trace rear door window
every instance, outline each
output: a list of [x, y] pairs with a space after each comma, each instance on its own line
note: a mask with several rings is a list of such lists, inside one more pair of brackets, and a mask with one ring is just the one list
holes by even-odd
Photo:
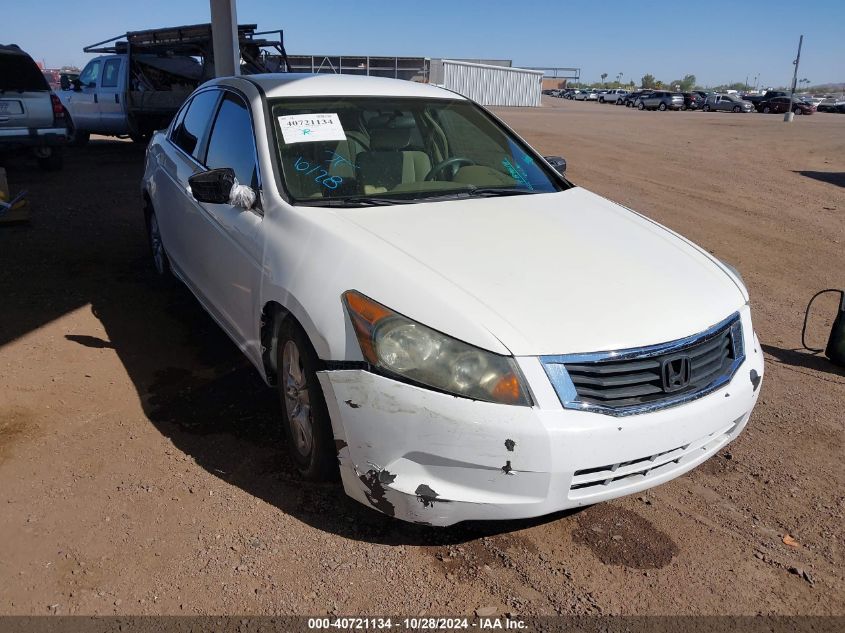
[[106, 61], [103, 68], [103, 73], [101, 87], [106, 88], [112, 88], [118, 86], [119, 73], [121, 65], [121, 60], [118, 58], [112, 59]]
[[219, 90], [207, 90], [196, 95], [188, 106], [185, 115], [174, 128], [171, 140], [186, 153], [199, 161], [203, 138], [213, 116], [219, 95]]

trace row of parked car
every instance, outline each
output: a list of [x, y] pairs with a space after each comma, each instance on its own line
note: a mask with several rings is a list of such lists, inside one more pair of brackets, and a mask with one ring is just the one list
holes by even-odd
[[643, 89], [634, 91], [622, 89], [597, 90], [593, 89], [562, 89], [543, 91], [547, 95], [567, 99], [608, 103], [645, 110], [681, 110], [724, 111], [737, 113], [757, 111], [763, 113], [784, 113], [790, 111], [797, 115], [811, 114], [817, 111], [845, 113], [845, 100], [832, 97], [827, 98], [799, 96], [790, 97], [786, 91], [768, 91], [762, 95], [747, 95], [712, 93], [702, 91], [676, 92], [664, 90]]

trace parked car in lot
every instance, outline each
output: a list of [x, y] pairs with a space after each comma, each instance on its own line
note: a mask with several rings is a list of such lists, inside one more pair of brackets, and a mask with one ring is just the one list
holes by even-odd
[[680, 93], [674, 93], [667, 91], [657, 90], [646, 94], [641, 95], [636, 102], [636, 107], [640, 110], [657, 110], [664, 111], [668, 109], [675, 110], [680, 110], [684, 104], [684, 96]]
[[742, 99], [745, 101], [751, 102], [758, 111], [762, 111], [760, 104], [764, 101], [766, 101], [776, 97], [789, 96], [789, 92], [781, 91], [768, 90], [762, 94], [748, 94], [742, 95]]
[[600, 103], [617, 103], [619, 99], [623, 99], [628, 93], [628, 91], [623, 89], [611, 89], [600, 95], [598, 99]]
[[34, 155], [40, 167], [47, 170], [57, 170], [63, 166], [63, 147], [67, 139], [67, 132], [63, 108], [33, 59], [16, 45], [0, 46], [0, 154], [29, 153]]
[[404, 520], [443, 526], [470, 519], [499, 519], [535, 516], [635, 493], [678, 476], [713, 456], [743, 430], [757, 399], [764, 369], [761, 347], [753, 331], [746, 288], [735, 270], [659, 224], [567, 181], [562, 159], [544, 158], [485, 109], [452, 92], [408, 81], [349, 75], [267, 74], [211, 80], [193, 93], [167, 129], [156, 133], [148, 146], [142, 183], [146, 221], [156, 272], [182, 280], [272, 386], [280, 391], [282, 423], [294, 462], [306, 479], [330, 476], [338, 469], [346, 492], [361, 503]]
[[684, 103], [681, 109], [684, 110], [696, 110], [702, 107], [706, 99], [706, 94], [702, 92], [694, 91], [688, 92], [681, 93], [684, 99]]
[[788, 95], [781, 97], [777, 97], [761, 102], [758, 106], [763, 113], [784, 113], [791, 111], [797, 115], [813, 114], [816, 110], [816, 106], [797, 97], [790, 98]]
[[817, 107], [818, 112], [838, 112], [840, 113], [845, 112], [845, 100], [833, 98], [829, 98], [823, 100]]
[[651, 90], [639, 90], [628, 93], [624, 98], [617, 101], [617, 105], [623, 105], [627, 107], [635, 107], [638, 99], [642, 96], [648, 94], [652, 92]]
[[735, 94], [717, 94], [708, 96], [701, 109], [706, 112], [715, 111], [728, 111], [737, 113], [744, 112], [750, 112], [755, 109], [752, 103], [744, 100]]
[[587, 100], [587, 98], [590, 93], [589, 91], [585, 90], [576, 90], [572, 97], [572, 99], [577, 100]]

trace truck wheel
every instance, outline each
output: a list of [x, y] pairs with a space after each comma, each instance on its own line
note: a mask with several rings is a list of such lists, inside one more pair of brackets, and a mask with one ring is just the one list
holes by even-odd
[[710, 106], [707, 104], [705, 104], [702, 109], [705, 112], [710, 112]]
[[67, 122], [67, 130], [68, 144], [72, 146], [79, 147], [86, 145], [88, 142], [91, 134], [88, 132], [77, 130], [67, 110], [65, 108], [65, 115]]
[[55, 171], [60, 170], [63, 166], [63, 154], [60, 147], [50, 147], [48, 148], [38, 148], [36, 155], [38, 164], [40, 169], [47, 171]]
[[320, 384], [317, 377], [320, 362], [307, 336], [300, 326], [292, 318], [287, 318], [280, 324], [276, 342], [278, 377], [278, 386], [282, 408], [282, 419], [290, 455], [303, 478], [318, 481], [334, 479], [337, 473], [337, 464], [331, 423]]
[[658, 108], [661, 111], [665, 111], [667, 108], [666, 104], [661, 102]]

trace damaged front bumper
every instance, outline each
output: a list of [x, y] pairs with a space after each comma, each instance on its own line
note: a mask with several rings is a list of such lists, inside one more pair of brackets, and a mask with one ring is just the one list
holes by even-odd
[[467, 520], [527, 518], [594, 503], [637, 492], [675, 478], [703, 462], [740, 433], [745, 426], [756, 401], [763, 372], [762, 352], [755, 335], [747, 336], [747, 358], [728, 385], [711, 394], [680, 406], [623, 418], [562, 408], [536, 357], [517, 359], [536, 399], [533, 407], [510, 406], [474, 401], [424, 389], [363, 370], [331, 370], [318, 373], [331, 416], [344, 488], [351, 497], [384, 513], [411, 522], [444, 526]]

